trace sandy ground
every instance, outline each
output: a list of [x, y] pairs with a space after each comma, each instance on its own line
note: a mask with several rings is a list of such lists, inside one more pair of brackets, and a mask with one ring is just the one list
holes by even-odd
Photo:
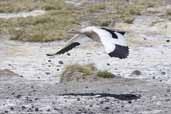
[[[132, 24], [128, 27], [130, 31], [127, 35], [130, 49], [129, 58], [121, 60], [116, 58], [110, 58], [104, 51], [103, 47], [89, 40], [88, 39], [86, 44], [84, 38], [80, 47], [70, 51], [70, 55], [66, 54], [52, 57], [47, 57], [46, 54], [55, 52], [65, 44], [63, 41], [59, 42], [39, 43], [33, 43], [14, 41], [8, 40], [8, 36], [2, 35], [0, 37], [0, 106], [0, 113], [25, 113], [23, 114], [32, 113], [38, 114], [40, 113], [49, 114], [53, 113], [58, 114], [116, 114], [170, 114], [171, 110], [171, 92], [170, 88], [171, 76], [171, 32], [171, 22], [167, 19], [159, 16], [164, 12], [161, 12], [163, 7], [158, 8], [158, 13], [154, 15], [148, 15], [138, 16]], [[99, 70], [107, 70], [120, 77], [109, 80], [104, 80], [92, 82], [81, 82], [59, 83], [60, 75], [62, 72], [65, 65], [75, 64], [76, 63], [84, 64], [93, 63]], [[118, 23], [117, 27], [126, 26], [126, 24]], [[139, 74], [134, 72], [139, 70]], [[148, 9], [151, 11], [155, 9]]]

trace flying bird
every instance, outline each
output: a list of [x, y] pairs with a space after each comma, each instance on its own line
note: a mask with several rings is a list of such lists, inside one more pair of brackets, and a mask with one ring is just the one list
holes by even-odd
[[105, 50], [110, 57], [116, 57], [122, 59], [127, 58], [127, 57], [129, 54], [129, 50], [125, 36], [125, 31], [114, 30], [106, 28], [102, 28], [93, 26], [89, 26], [89, 27], [84, 28], [79, 31], [75, 31], [74, 33], [77, 33], [73, 38], [68, 41], [64, 47], [57, 52], [53, 54], [47, 54], [47, 56], [52, 56], [66, 53], [67, 52], [80, 45], [80, 42], [76, 41], [79, 37], [81, 34], [85, 35], [91, 39], [95, 41], [100, 42], [103, 44]]

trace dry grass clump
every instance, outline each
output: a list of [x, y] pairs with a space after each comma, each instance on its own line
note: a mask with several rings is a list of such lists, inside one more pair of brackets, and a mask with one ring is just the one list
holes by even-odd
[[89, 64], [84, 65], [74, 64], [74, 65], [70, 65], [65, 67], [65, 69], [63, 73], [64, 74], [67, 72], [74, 73], [75, 72], [79, 72], [84, 76], [90, 75], [94, 73], [94, 71], [98, 70], [93, 66], [95, 65]]
[[97, 69], [94, 65], [90, 64], [83, 65], [75, 64], [74, 65], [70, 65], [65, 67], [65, 69], [62, 74], [61, 81], [61, 82], [70, 81], [76, 80], [77, 81], [84, 80], [82, 81], [89, 80], [97, 80], [99, 78], [113, 78], [114, 75], [111, 73], [107, 71], [101, 71], [97, 70]]
[[66, 4], [64, 0], [12, 0], [8, 1], [0, 1], [0, 12], [4, 12], [6, 13], [11, 12], [30, 11], [36, 9], [43, 9], [47, 11], [47, 13], [43, 15], [35, 17], [20, 18], [10, 19], [0, 19], [0, 33], [10, 34], [12, 40], [32, 41], [36, 42], [39, 41], [44, 42], [48, 41], [59, 40], [67, 38], [70, 35], [66, 32], [69, 30], [76, 27], [79, 27], [82, 21], [86, 21], [90, 22], [95, 25], [102, 26], [113, 26], [114, 21], [122, 21], [128, 23], [132, 23], [136, 15], [140, 15], [142, 11], [146, 9], [148, 7], [153, 7], [159, 4], [161, 0], [148, 0], [150, 1], [142, 0], [137, 0], [134, 2], [130, 4], [124, 3], [119, 0], [113, 0], [107, 1], [103, 3], [102, 2], [93, 4], [89, 4], [79, 7], [70, 6]]
[[[15, 2], [17, 3], [13, 4], [10, 2], [8, 7], [12, 9], [7, 9], [6, 12], [24, 11], [36, 9], [41, 8], [39, 9], [44, 9], [48, 12], [47, 13], [43, 15], [35, 17], [20, 18], [8, 19], [0, 19], [0, 32], [2, 33], [6, 33], [11, 35], [11, 39], [15, 40], [32, 41], [45, 41], [60, 40], [67, 37], [66, 31], [67, 31], [76, 26], [79, 24], [75, 15], [78, 15], [76, 11], [73, 9], [69, 7], [65, 4], [63, 0], [48, 0], [40, 1], [38, 0], [35, 2], [29, 0], [23, 1], [25, 0], [15, 0], [19, 2]], [[18, 6], [22, 5], [21, 6], [26, 2], [29, 7], [26, 6], [20, 7]], [[14, 8], [9, 6], [14, 5]], [[34, 5], [31, 4], [34, 3]]]
[[122, 21], [128, 23], [132, 23], [135, 17], [135, 16], [140, 15], [142, 11], [146, 10], [146, 8], [150, 7], [154, 7], [162, 3], [161, 2], [160, 0], [148, 0], [150, 1], [142, 0], [137, 0], [131, 3], [124, 2], [119, 0], [113, 0], [106, 2], [102, 3], [98, 3], [90, 5], [87, 9], [88, 14], [92, 15], [93, 12], [96, 16], [95, 23], [100, 26], [108, 26], [112, 25], [112, 22], [113, 20], [118, 21]]

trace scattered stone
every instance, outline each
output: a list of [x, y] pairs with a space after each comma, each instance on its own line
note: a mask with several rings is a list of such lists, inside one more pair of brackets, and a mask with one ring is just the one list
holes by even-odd
[[12, 64], [8, 64], [8, 66], [12, 66]]
[[12, 93], [10, 94], [13, 95], [16, 93], [14, 92]]
[[64, 64], [63, 61], [59, 61], [58, 63], [60, 64]]
[[163, 75], [165, 75], [167, 73], [163, 71], [163, 72], [160, 73]]
[[111, 108], [107, 106], [103, 109], [108, 110]]
[[39, 110], [39, 108], [35, 108], [35, 111], [38, 112]]
[[27, 108], [24, 106], [21, 107], [23, 111], [24, 110]]
[[25, 76], [21, 75], [19, 76], [22, 78]]
[[53, 62], [50, 60], [48, 60], [48, 62]]
[[69, 56], [71, 56], [71, 54], [69, 53], [66, 54]]
[[14, 107], [10, 107], [10, 110], [13, 111], [14, 109]]
[[167, 43], [171, 42], [169, 41], [171, 40], [166, 40]]
[[137, 70], [134, 70], [132, 73], [132, 75], [137, 75], [138, 76], [142, 74], [141, 71]]
[[57, 71], [60, 71], [60, 69], [57, 69]]
[[47, 112], [50, 112], [52, 110], [48, 109], [47, 108]]
[[107, 63], [107, 66], [110, 66], [110, 63]]
[[39, 100], [39, 98], [35, 98], [35, 100]]
[[165, 91], [167, 91], [167, 93], [171, 92], [171, 90], [169, 88]]
[[133, 103], [131, 102], [133, 101], [128, 101], [129, 104]]
[[16, 97], [17, 99], [21, 98], [22, 95], [17, 95]]
[[50, 75], [50, 72], [46, 72], [46, 75]]
[[80, 98], [77, 98], [77, 101], [80, 101]]

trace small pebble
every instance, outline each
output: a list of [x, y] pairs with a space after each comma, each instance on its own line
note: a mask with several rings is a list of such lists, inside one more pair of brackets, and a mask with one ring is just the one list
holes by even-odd
[[107, 66], [110, 66], [110, 63], [107, 63]]
[[161, 72], [162, 75], [165, 75], [167, 73], [165, 72]]
[[166, 40], [167, 43], [171, 42], [169, 41], [171, 40]]
[[39, 110], [39, 108], [35, 108], [35, 111], [38, 112]]
[[77, 98], [77, 101], [80, 101], [80, 98]]
[[69, 56], [71, 56], [71, 54], [69, 53], [66, 54]]
[[48, 109], [46, 110], [49, 112], [52, 110]]
[[17, 99], [21, 98], [21, 95], [17, 95], [16, 97]]
[[168, 93], [171, 92], [171, 90], [169, 89], [166, 90]]
[[10, 107], [10, 110], [13, 111], [14, 109], [14, 107]]
[[50, 75], [50, 72], [46, 72], [46, 75]]
[[131, 102], [133, 101], [128, 101], [129, 104], [133, 103]]
[[60, 64], [64, 64], [63, 61], [59, 61], [58, 63]]
[[131, 73], [134, 75], [141, 75], [141, 71], [137, 70], [135, 70]]
[[25, 109], [27, 108], [24, 106], [21, 107], [23, 111]]
[[48, 60], [48, 62], [51, 62], [51, 60]]

